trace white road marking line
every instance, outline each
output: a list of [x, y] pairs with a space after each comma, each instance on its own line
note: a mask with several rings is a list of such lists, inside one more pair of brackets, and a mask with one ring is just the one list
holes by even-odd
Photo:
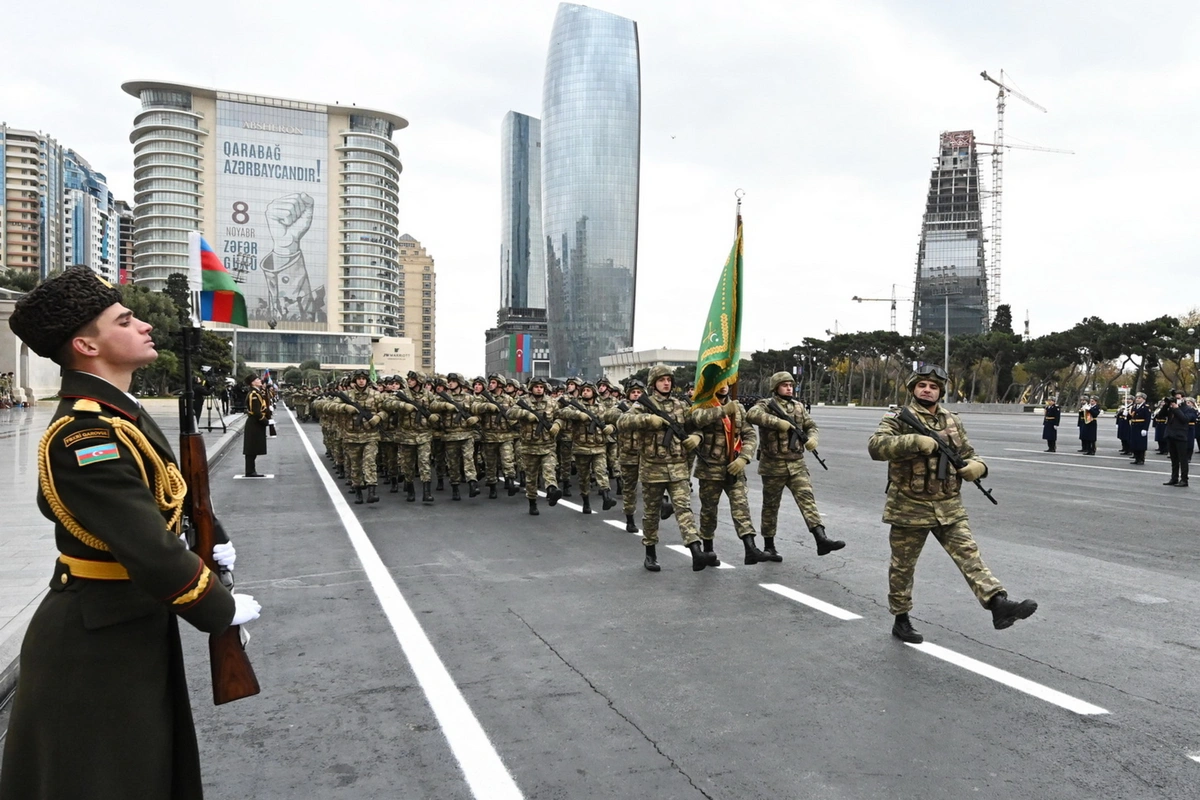
[[819, 599], [804, 594], [779, 584], [760, 584], [761, 587], [768, 590], [844, 621], [861, 619], [861, 616], [842, 609]]
[[1109, 714], [1107, 710], [1032, 681], [931, 643], [927, 642], [919, 644], [908, 644], [908, 646], [950, 663], [1078, 714], [1085, 715]]
[[424, 692], [474, 797], [505, 800], [522, 800], [523, 795], [447, 670], [346, 500], [345, 495], [323, 467], [311, 443], [290, 409], [286, 410], [332, 502], [409, 663]]
[[[615, 520], [603, 520], [608, 524], [622, 531], [626, 530], [625, 529], [625, 523], [619, 522]], [[641, 536], [639, 531], [636, 535]]]
[[1188, 754], [1189, 758], [1195, 761], [1200, 762], [1200, 754]]
[[[688, 548], [681, 545], [666, 545], [667, 548], [675, 551], [687, 556], [691, 557], [691, 552]], [[723, 561], [715, 569], [734, 569], [735, 567]]]
[[[1078, 453], [1069, 453], [1064, 451], [1056, 454], [1064, 458], [1078, 459], [1081, 461], [1097, 459], [1119, 460], [1129, 463], [1131, 456], [1110, 456], [1102, 455], [1088, 456]], [[1004, 448], [1004, 451], [1009, 452], [1035, 453], [1041, 455], [1046, 455], [1046, 451], [1040, 450], [1021, 448]], [[1148, 455], [1153, 454], [1153, 451], [1147, 451]], [[1055, 463], [1062, 460], [1060, 457]]]
[[1055, 461], [988, 456], [985, 461], [1003, 461], [1038, 464], [1053, 465], [1096, 470], [1123, 471], [1141, 474], [1158, 475], [1169, 474], [1160, 470], [1111, 467], [1087, 464], [1079, 464], [1063, 461]]

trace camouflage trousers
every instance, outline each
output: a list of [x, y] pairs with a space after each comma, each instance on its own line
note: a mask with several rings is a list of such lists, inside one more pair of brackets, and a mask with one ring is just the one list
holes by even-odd
[[378, 481], [376, 462], [379, 444], [377, 440], [370, 440], [366, 442], [343, 442], [344, 455], [348, 463], [349, 475], [352, 485], [360, 487], [377, 485]]
[[700, 539], [713, 540], [716, 529], [719, 507], [722, 494], [728, 494], [731, 512], [736, 534], [739, 538], [755, 534], [748, 498], [746, 478], [742, 475], [722, 480], [699, 480], [700, 515], [699, 532]]
[[446, 467], [451, 484], [458, 484], [464, 476], [468, 482], [477, 480], [475, 461], [475, 444], [473, 439], [468, 438], [461, 440], [444, 442]]
[[916, 564], [929, 533], [933, 535], [954, 561], [978, 600], [984, 606], [997, 593], [1004, 588], [983, 562], [967, 521], [963, 520], [952, 524], [931, 527], [908, 527], [893, 525], [890, 530], [891, 559], [889, 569], [889, 610], [893, 615], [908, 612], [913, 608], [912, 591]]
[[587, 494], [593, 481], [600, 492], [610, 488], [608, 472], [607, 460], [604, 452], [590, 454], [575, 453], [574, 458], [580, 482], [580, 490], [582, 494]]
[[523, 453], [523, 466], [526, 476], [526, 498], [531, 499], [536, 499], [538, 490], [539, 478], [546, 487], [557, 486], [557, 460], [554, 452], [544, 454]]
[[503, 441], [481, 442], [481, 446], [485, 467], [484, 472], [485, 482], [489, 485], [497, 484], [499, 477], [516, 478], [516, 468], [514, 460], [512, 439]]
[[620, 477], [622, 472], [622, 466], [619, 460], [619, 444], [615, 441], [607, 442], [606, 451], [606, 456], [608, 465], [613, 477]]
[[569, 439], [559, 439], [557, 443], [557, 458], [558, 484], [560, 487], [568, 484], [571, 474], [571, 469], [574, 464], [573, 453], [573, 442]]
[[779, 508], [783, 490], [786, 486], [790, 490], [809, 530], [823, 523], [818, 511], [807, 468], [802, 460], [775, 463], [787, 465], [785, 474], [763, 474], [761, 467], [763, 501], [761, 528], [763, 537], [774, 537], [776, 533]]
[[446, 456], [445, 443], [443, 439], [435, 437], [431, 441], [431, 461], [435, 475], [439, 479], [446, 477], [447, 473]]
[[431, 440], [424, 440], [414, 444], [400, 443], [398, 457], [400, 471], [408, 482], [412, 482], [418, 479], [423, 483], [432, 481], [431, 456]]
[[398, 444], [393, 440], [381, 440], [379, 446], [379, 452], [380, 464], [388, 476], [394, 478], [400, 474], [398, 459]]
[[626, 516], [633, 516], [636, 511], [639, 474], [639, 463], [635, 462], [620, 464], [619, 472], [622, 482], [622, 491], [623, 509]]
[[659, 511], [663, 492], [667, 493], [674, 508], [674, 517], [678, 524], [684, 546], [699, 540], [695, 519], [690, 506], [690, 483], [686, 479], [667, 482], [655, 482], [643, 484], [643, 502], [644, 508], [642, 545], [649, 546], [658, 544]]

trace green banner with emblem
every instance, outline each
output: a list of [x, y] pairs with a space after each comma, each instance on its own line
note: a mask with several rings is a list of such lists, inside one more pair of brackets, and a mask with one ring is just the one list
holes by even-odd
[[743, 293], [743, 230], [740, 212], [737, 221], [735, 241], [722, 271], [711, 303], [698, 353], [692, 404], [693, 408], [714, 404], [715, 393], [722, 387], [736, 382], [740, 358], [740, 341]]

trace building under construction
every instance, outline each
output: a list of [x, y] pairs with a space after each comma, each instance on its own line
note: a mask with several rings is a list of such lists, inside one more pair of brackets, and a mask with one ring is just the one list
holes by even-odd
[[947, 331], [950, 335], [983, 333], [989, 329], [989, 300], [981, 210], [980, 174], [974, 131], [942, 132], [939, 151], [930, 181], [917, 258], [912, 327], [914, 336], [926, 331]]

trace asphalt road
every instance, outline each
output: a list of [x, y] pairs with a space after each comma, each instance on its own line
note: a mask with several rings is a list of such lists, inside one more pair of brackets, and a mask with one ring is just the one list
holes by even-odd
[[[984, 559], [1014, 597], [1039, 601], [1035, 617], [997, 632], [951, 562], [931, 538], [917, 572], [914, 621], [927, 646], [911, 647], [891, 637], [886, 601], [887, 527], [880, 522], [886, 466], [869, 460], [865, 446], [880, 411], [817, 408], [821, 449], [830, 471], [814, 470], [814, 485], [830, 536], [848, 541], [845, 550], [820, 558], [794, 506], [784, 505], [777, 545], [785, 561], [745, 567], [727, 515], [718, 532], [718, 551], [731, 568], [692, 573], [687, 556], [660, 547], [661, 574], [645, 572], [639, 538], [615, 526], [622, 509], [585, 516], [563, 504], [530, 518], [523, 496], [450, 502], [448, 490], [430, 507], [385, 492], [377, 505], [347, 506], [343, 484], [329, 478], [316, 424], [301, 426], [317, 453], [313, 458], [286, 417], [261, 466], [277, 476], [266, 483], [234, 480], [241, 458], [220, 461], [213, 472], [217, 509], [238, 546], [238, 586], [264, 604], [249, 647], [264, 689], [258, 697], [213, 708], [201, 635], [185, 632], [208, 794], [216, 798], [965, 798], [1184, 798], [1200, 796], [1200, 642], [1193, 606], [1200, 552], [1194, 491], [1166, 488], [1166, 458], [1151, 455], [1143, 468], [1118, 455], [1111, 420], [1102, 419], [1099, 456], [1082, 456], [1065, 426], [1058, 454], [1043, 454], [1039, 420], [1029, 416], [964, 415], [970, 440], [989, 463], [996, 507], [970, 486], [965, 497]], [[679, 544], [678, 528], [668, 520], [660, 531], [664, 544]], [[758, 476], [750, 475], [752, 509], [760, 510]], [[820, 611], [789, 592], [829, 604]]]

